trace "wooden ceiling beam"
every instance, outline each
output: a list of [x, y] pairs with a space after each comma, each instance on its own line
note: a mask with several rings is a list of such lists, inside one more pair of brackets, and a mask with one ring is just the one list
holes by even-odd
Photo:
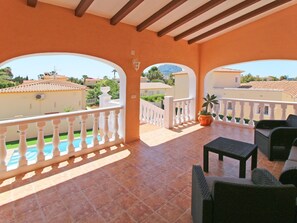
[[127, 4], [120, 9], [110, 20], [110, 24], [112, 25], [116, 25], [118, 23], [126, 16], [132, 11], [140, 4], [145, 0], [130, 0]]
[[75, 12], [75, 16], [80, 17], [82, 17], [91, 4], [92, 4], [94, 0], [81, 0], [78, 6], [76, 7]]
[[222, 25], [215, 28], [196, 37], [189, 40], [188, 43], [188, 44], [192, 44], [198, 41], [206, 38], [221, 31], [245, 21], [261, 14], [280, 6], [293, 0], [277, 0], [275, 1], [270, 3], [257, 9], [246, 14], [237, 18]]
[[160, 37], [166, 34], [184, 24], [193, 19], [206, 12], [220, 4], [226, 1], [227, 0], [212, 0], [203, 5], [199, 7], [195, 10], [181, 18], [168, 26], [159, 31], [157, 34]]
[[27, 0], [27, 5], [31, 7], [36, 7], [38, 0]]
[[162, 8], [155, 13], [151, 16], [136, 27], [136, 30], [140, 32], [160, 19], [175, 9], [182, 4], [188, 0], [172, 0], [172, 1]]
[[233, 14], [250, 6], [258, 2], [260, 2], [260, 0], [245, 0], [245, 1], [238, 4], [232, 7], [213, 17], [191, 28], [174, 37], [174, 40], [177, 41], [181, 39], [206, 27], [215, 23], [216, 22], [221, 20]]

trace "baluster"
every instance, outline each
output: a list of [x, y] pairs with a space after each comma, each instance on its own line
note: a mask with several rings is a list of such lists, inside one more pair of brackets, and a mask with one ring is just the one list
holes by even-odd
[[249, 122], [249, 126], [254, 126], [254, 120], [253, 122], [254, 114], [254, 102], [249, 102], [250, 107]]
[[81, 115], [81, 131], [80, 138], [81, 136], [81, 141], [80, 145], [82, 150], [87, 148], [86, 137], [87, 133], [86, 135], [86, 123], [87, 115], [85, 114], [83, 115]]
[[110, 113], [109, 111], [104, 111], [106, 112], [103, 112], [104, 125], [103, 130], [103, 141], [104, 143], [109, 142], [108, 131], [109, 131], [108, 124], [108, 117]]
[[190, 119], [190, 100], [187, 100], [186, 105], [186, 119], [189, 123]]
[[37, 123], [38, 131], [37, 147], [38, 149], [37, 162], [42, 161], [44, 161], [45, 160], [44, 151], [43, 152], [45, 143], [44, 138], [44, 128], [46, 124], [44, 121]]
[[140, 109], [139, 116], [139, 120], [142, 121], [143, 105], [141, 100], [140, 103]]
[[114, 112], [114, 128], [113, 137], [115, 141], [119, 140], [119, 136], [118, 131], [119, 125], [118, 121], [119, 111], [120, 113], [119, 109], [116, 109]]
[[272, 103], [270, 105], [271, 114], [270, 112], [270, 118], [271, 120], [275, 120], [275, 105], [276, 104]]
[[236, 123], [235, 114], [235, 105], [236, 105], [235, 101], [232, 100], [231, 102], [232, 106], [232, 116], [231, 121], [232, 123]]
[[217, 121], [219, 120], [219, 104], [215, 104], [214, 106], [214, 110], [215, 114], [214, 120]]
[[225, 122], [227, 122], [228, 118], [227, 120], [227, 102], [228, 104], [227, 100], [224, 100], [224, 102], [223, 100], [224, 106], [223, 117], [224, 115], [223, 120]]
[[7, 128], [5, 127], [1, 127], [0, 130], [0, 172], [2, 171], [6, 171], [7, 169], [5, 161], [7, 154], [6, 139], [5, 141], [7, 130]]
[[263, 120], [264, 118], [264, 103], [259, 103], [259, 113], [260, 111], [259, 116], [259, 120]]
[[93, 116], [93, 146], [97, 146], [99, 144], [98, 137], [98, 133], [99, 113], [94, 113]]
[[244, 125], [245, 124], [244, 119], [244, 102], [242, 101], [238, 102], [240, 103], [240, 119], [239, 123], [242, 125]]
[[180, 106], [180, 102], [177, 102], [177, 124], [181, 124], [181, 117]]
[[19, 163], [19, 167], [28, 165], [27, 164], [27, 160], [25, 155], [26, 155], [27, 148], [26, 137], [26, 131], [28, 127], [27, 123], [19, 126], [19, 152], [20, 156]]
[[286, 119], [286, 114], [287, 104], [281, 104], [282, 114], [281, 118], [282, 120]]
[[176, 114], [177, 110], [176, 112], [176, 106], [177, 106], [176, 102], [173, 102], [173, 113], [172, 111], [173, 117], [173, 126], [176, 126], [177, 122], [176, 124]]
[[52, 121], [53, 125], [53, 157], [57, 157], [60, 156], [59, 143], [60, 143], [59, 132], [59, 125], [61, 121], [60, 119], [55, 119]]
[[186, 117], [185, 113], [186, 115], [185, 106], [185, 101], [183, 101], [181, 102], [182, 112], [182, 123], [185, 123], [186, 121]]
[[73, 115], [72, 117], [68, 117], [68, 153], [71, 153], [75, 151], [75, 148], [73, 144], [74, 138], [74, 130], [73, 126], [74, 124], [75, 118]]
[[297, 105], [292, 106], [294, 107], [294, 113], [297, 114]]

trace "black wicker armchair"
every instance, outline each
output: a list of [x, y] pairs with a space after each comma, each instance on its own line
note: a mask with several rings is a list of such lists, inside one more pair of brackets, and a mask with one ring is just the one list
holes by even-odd
[[283, 185], [278, 181], [266, 170], [257, 168], [253, 170], [251, 179], [219, 177], [205, 177], [200, 166], [193, 166], [192, 175], [192, 201], [191, 212], [194, 223], [260, 223], [293, 223], [295, 220], [295, 203], [297, 195], [297, 188], [292, 185]]
[[287, 160], [293, 140], [297, 137], [297, 116], [292, 114], [288, 116], [287, 120], [261, 120], [256, 124], [255, 129], [254, 141], [258, 146], [259, 149], [271, 160]]

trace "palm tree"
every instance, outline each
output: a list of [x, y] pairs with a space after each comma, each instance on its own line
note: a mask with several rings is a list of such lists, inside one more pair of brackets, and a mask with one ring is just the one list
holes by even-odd
[[213, 94], [214, 95], [211, 95], [207, 94], [206, 97], [202, 98], [204, 99], [204, 103], [203, 103], [202, 107], [206, 109], [202, 110], [204, 112], [202, 113], [209, 114], [211, 113], [209, 112], [208, 111], [208, 107], [210, 107], [212, 109], [214, 105], [219, 103], [217, 99], [217, 96]]
[[115, 77], [115, 75], [117, 72], [117, 70], [113, 69], [112, 71], [114, 75], [113, 79], [117, 79]]

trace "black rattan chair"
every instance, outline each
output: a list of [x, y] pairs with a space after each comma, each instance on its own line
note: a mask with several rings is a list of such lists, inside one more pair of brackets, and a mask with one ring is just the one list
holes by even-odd
[[257, 144], [259, 149], [267, 156], [269, 160], [287, 160], [293, 140], [297, 137], [297, 116], [292, 114], [288, 116], [287, 120], [261, 120], [256, 124], [255, 129], [254, 140], [255, 144]]
[[205, 177], [203, 172], [200, 166], [193, 166], [192, 175], [192, 199], [191, 212], [194, 223], [268, 223], [293, 223], [295, 219], [295, 203], [297, 195], [297, 188], [292, 185], [283, 185], [278, 181], [266, 169], [255, 169], [253, 170], [251, 179], [219, 177]]

